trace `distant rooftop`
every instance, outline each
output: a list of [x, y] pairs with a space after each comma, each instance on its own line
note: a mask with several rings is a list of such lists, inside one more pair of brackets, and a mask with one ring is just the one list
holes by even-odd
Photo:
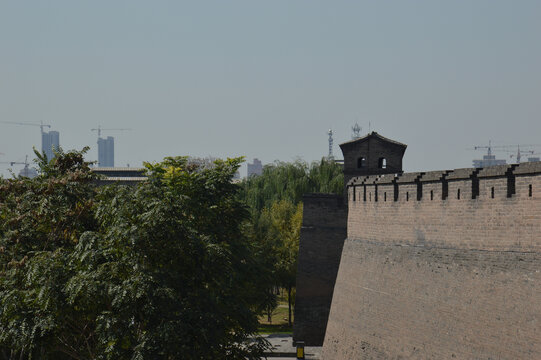
[[92, 168], [92, 171], [98, 172], [117, 171], [135, 171], [142, 172], [146, 169], [142, 167], [94, 167], [96, 168]]
[[129, 167], [99, 167], [97, 168], [92, 168], [92, 171], [98, 174], [105, 176], [105, 178], [97, 181], [98, 184], [103, 185], [117, 183], [128, 185], [133, 184], [144, 181], [148, 178], [144, 176], [145, 168]]

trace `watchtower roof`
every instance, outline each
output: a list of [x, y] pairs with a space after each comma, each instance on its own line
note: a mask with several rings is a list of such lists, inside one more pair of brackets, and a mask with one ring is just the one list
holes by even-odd
[[404, 147], [404, 150], [407, 146], [407, 145], [391, 139], [385, 137], [381, 135], [374, 131], [371, 133], [357, 139], [354, 139], [340, 144], [340, 147], [346, 146], [346, 147], [350, 145], [355, 143], [356, 144], [364, 142], [370, 139], [371, 138], [376, 138], [383, 141]]

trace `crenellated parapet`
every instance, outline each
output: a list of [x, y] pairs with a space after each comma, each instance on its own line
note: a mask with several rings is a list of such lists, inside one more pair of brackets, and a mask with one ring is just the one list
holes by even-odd
[[347, 185], [349, 210], [348, 227], [348, 238], [360, 238], [382, 242], [389, 242], [412, 245], [429, 243], [435, 246], [453, 247], [457, 246], [470, 249], [492, 250], [537, 251], [541, 249], [541, 162], [535, 162], [492, 167], [483, 169], [467, 168], [453, 170], [362, 176], [351, 179]]
[[351, 207], [358, 201], [385, 201], [392, 201], [397, 202], [406, 201], [439, 200], [443, 201], [454, 198], [458, 200], [498, 198], [511, 198], [519, 192], [527, 191], [529, 197], [533, 197], [533, 186], [541, 172], [541, 162], [526, 163], [496, 166], [487, 168], [464, 168], [452, 170], [374, 175], [353, 177], [346, 185], [348, 197]]

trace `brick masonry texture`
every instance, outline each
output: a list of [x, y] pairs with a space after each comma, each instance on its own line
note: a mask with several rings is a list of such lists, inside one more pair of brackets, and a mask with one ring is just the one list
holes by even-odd
[[[384, 137], [373, 131], [365, 137], [344, 143], [340, 145], [344, 156], [344, 175], [346, 184], [354, 176], [365, 175], [395, 173], [402, 171], [402, 159], [407, 146]], [[385, 158], [385, 167], [379, 162]], [[360, 166], [360, 159], [364, 159], [363, 166]]]
[[366, 177], [352, 178], [347, 193], [349, 209], [347, 239], [344, 245], [323, 347], [322, 359], [541, 359], [541, 163], [508, 166], [497, 169], [460, 169], [453, 171], [407, 174], [392, 179], [384, 178], [366, 182]]
[[337, 279], [322, 355], [322, 359], [541, 359], [541, 253], [506, 252], [435, 248], [424, 246], [405, 246], [371, 242], [359, 239], [348, 239], [344, 245], [342, 261]]
[[356, 186], [354, 202], [353, 187], [349, 187], [348, 194], [349, 204], [348, 237], [393, 243], [398, 240], [403, 244], [462, 248], [499, 251], [541, 251], [541, 174], [515, 177], [515, 194], [508, 198], [508, 179], [505, 177], [479, 178], [479, 195], [472, 200], [472, 179], [457, 179], [448, 181], [448, 198], [442, 201], [442, 182], [423, 182], [420, 199], [418, 200], [419, 184], [398, 183], [398, 201], [394, 201], [394, 184], [389, 184]]
[[343, 246], [346, 237], [347, 207], [343, 197], [339, 195], [317, 194], [309, 194], [304, 196], [303, 219], [299, 249], [299, 258], [298, 263], [294, 329], [293, 336], [294, 341], [304, 341], [306, 346], [321, 346], [323, 342], [337, 273]]

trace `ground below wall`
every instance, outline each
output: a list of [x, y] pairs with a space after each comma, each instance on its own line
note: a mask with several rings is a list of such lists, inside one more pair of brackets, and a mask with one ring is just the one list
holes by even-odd
[[329, 360], [342, 359], [541, 359], [541, 253], [490, 251], [384, 244], [348, 238], [344, 245], [321, 357]]

